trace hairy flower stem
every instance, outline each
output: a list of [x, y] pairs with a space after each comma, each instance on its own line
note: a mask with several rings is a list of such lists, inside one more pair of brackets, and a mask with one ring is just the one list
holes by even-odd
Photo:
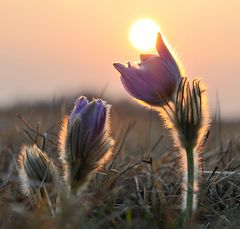
[[194, 178], [195, 173], [194, 168], [194, 161], [193, 148], [191, 145], [186, 147], [187, 161], [187, 190], [186, 207], [185, 218], [185, 222], [189, 219], [191, 218], [193, 210], [194, 187], [194, 182], [195, 176]]

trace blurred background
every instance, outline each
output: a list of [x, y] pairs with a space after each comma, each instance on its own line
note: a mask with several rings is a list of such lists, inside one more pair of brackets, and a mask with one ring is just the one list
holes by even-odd
[[[5, 207], [0, 209], [0, 228], [36, 228], [36, 225], [58, 228], [73, 228], [81, 225], [85, 228], [107, 228], [103, 225], [109, 222], [110, 228], [125, 228], [122, 223], [127, 222], [127, 228], [132, 228], [135, 222], [143, 228], [154, 228], [154, 217], [162, 227], [166, 225], [165, 220], [171, 222], [170, 227], [177, 227], [178, 218], [175, 211], [176, 201], [179, 197], [180, 183], [179, 175], [180, 167], [178, 161], [180, 150], [175, 147], [157, 112], [140, 106], [126, 93], [119, 79], [119, 74], [113, 67], [113, 62], [139, 61], [139, 51], [133, 47], [129, 40], [129, 31], [133, 23], [144, 18], [150, 19], [156, 22], [172, 47], [176, 52], [189, 78], [200, 77], [207, 84], [212, 122], [201, 150], [201, 177], [206, 179], [200, 190], [200, 212], [196, 214], [202, 222], [197, 228], [211, 228], [211, 221], [215, 216], [217, 223], [213, 228], [222, 228], [217, 225], [224, 224], [224, 228], [239, 228], [239, 223], [240, 193], [239, 176], [234, 176], [240, 172], [240, 94], [240, 0], [96, 0], [0, 0], [0, 202]], [[101, 97], [113, 105], [111, 112], [111, 135], [116, 142], [113, 152], [114, 156], [108, 173], [96, 174], [106, 177], [102, 182], [102, 187], [110, 187], [105, 189], [94, 187], [89, 194], [101, 199], [91, 203], [87, 197], [84, 203], [72, 199], [66, 203], [66, 211], [57, 210], [56, 218], [42, 212], [40, 207], [36, 211], [23, 206], [30, 201], [24, 199], [19, 190], [20, 186], [16, 171], [16, 159], [23, 144], [30, 145], [36, 143], [60, 167], [64, 167], [59, 161], [59, 132], [64, 116], [72, 111], [74, 102], [81, 95], [85, 95], [90, 99], [94, 97]], [[130, 173], [125, 173], [125, 165], [131, 165]], [[233, 171], [234, 175], [221, 176], [226, 171]], [[202, 170], [210, 171], [209, 175], [202, 175]], [[116, 184], [113, 177], [121, 178]], [[165, 206], [171, 206], [170, 210], [165, 211]], [[212, 177], [219, 173], [217, 181]], [[89, 204], [93, 207], [91, 211], [87, 210]], [[59, 224], [54, 224], [59, 217]], [[87, 212], [83, 211], [86, 205]]]
[[226, 119], [239, 119], [240, 115], [239, 97], [240, 71], [240, 48], [239, 44], [240, 36], [240, 2], [236, 0], [227, 1], [211, 0], [196, 1], [188, 0], [183, 1], [173, 0], [166, 1], [152, 0], [145, 1], [127, 0], [116, 1], [108, 0], [95, 1], [71, 0], [47, 0], [36, 1], [28, 0], [0, 0], [0, 101], [1, 108], [24, 102], [47, 101], [64, 96], [80, 95], [84, 93], [92, 93], [100, 96], [104, 91], [104, 96], [112, 101], [131, 100], [123, 88], [116, 71], [112, 66], [113, 62], [139, 61], [139, 51], [131, 46], [128, 36], [130, 27], [137, 19], [148, 18], [156, 21], [169, 42], [178, 54], [188, 76], [193, 77], [202, 77], [207, 84], [210, 98], [211, 111], [215, 111], [218, 96], [221, 106], [221, 116]]

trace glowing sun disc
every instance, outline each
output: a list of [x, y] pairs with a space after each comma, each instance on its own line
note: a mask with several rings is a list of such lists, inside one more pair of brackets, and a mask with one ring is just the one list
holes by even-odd
[[129, 37], [130, 41], [134, 47], [142, 51], [147, 51], [151, 50], [155, 48], [155, 46], [157, 34], [160, 30], [159, 26], [152, 20], [148, 19], [143, 19], [136, 21], [131, 27]]

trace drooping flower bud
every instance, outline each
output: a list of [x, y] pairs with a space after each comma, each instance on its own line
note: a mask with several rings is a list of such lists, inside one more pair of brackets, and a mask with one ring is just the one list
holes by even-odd
[[206, 104], [207, 99], [205, 93], [205, 89], [200, 80], [196, 79], [192, 81], [192, 87], [187, 79], [188, 78], [182, 78], [181, 82], [180, 82], [176, 96], [175, 107], [175, 124], [178, 130], [181, 143], [184, 147], [190, 146], [195, 147], [201, 140], [203, 134], [206, 134], [206, 124], [208, 127], [208, 112]]
[[59, 183], [59, 175], [56, 167], [48, 157], [46, 153], [41, 151], [36, 145], [28, 146], [24, 145], [21, 149], [18, 158], [18, 171], [23, 193], [29, 196], [34, 203], [36, 204], [43, 199], [45, 199], [46, 195], [52, 199], [56, 200], [56, 195], [57, 187]]
[[66, 117], [63, 122], [62, 128], [60, 134], [60, 146], [62, 159], [67, 162], [68, 168], [68, 179], [72, 185], [78, 187], [84, 183], [92, 172], [103, 165], [110, 158], [113, 141], [109, 134], [109, 116], [110, 106], [100, 99], [95, 99], [90, 102], [84, 97], [81, 97], [76, 100], [74, 108], [69, 117]]
[[209, 126], [209, 114], [207, 106], [207, 98], [204, 87], [200, 80], [194, 79], [191, 85], [187, 78], [182, 78], [179, 84], [173, 103], [167, 105], [159, 108], [160, 115], [164, 121], [166, 127], [170, 129], [176, 145], [180, 149], [179, 160], [183, 176], [182, 208], [185, 213], [185, 219], [189, 219], [195, 209], [197, 204], [198, 182], [198, 175], [200, 159], [200, 151], [204, 138], [207, 133]]
[[182, 155], [181, 160], [182, 158], [183, 182], [183, 201], [182, 203], [183, 211], [185, 211], [185, 220], [188, 220], [191, 216], [196, 207], [197, 203], [198, 183], [198, 175], [200, 159], [200, 153], [199, 148], [206, 134], [209, 127], [209, 113], [207, 107], [207, 99], [205, 91], [206, 90], [202, 83], [198, 79], [194, 79], [191, 86], [187, 78], [182, 78], [178, 88], [176, 96], [175, 105], [174, 119], [176, 131], [178, 132], [178, 136], [179, 142], [184, 149], [185, 147], [186, 153]]
[[159, 54], [160, 55], [148, 54], [141, 54], [140, 56], [141, 62], [138, 67], [132, 66], [129, 63], [128, 66], [118, 63], [113, 64], [116, 69], [120, 72], [121, 76], [121, 80], [124, 87], [128, 93], [138, 100], [142, 101], [150, 105], [156, 106], [161, 105], [166, 103], [166, 101], [171, 100], [178, 84], [181, 78], [180, 68], [173, 56], [165, 44], [160, 33], [158, 33], [156, 45], [156, 48]]

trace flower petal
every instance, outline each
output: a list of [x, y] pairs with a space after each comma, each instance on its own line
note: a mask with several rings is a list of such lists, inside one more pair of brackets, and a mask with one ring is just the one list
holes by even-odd
[[87, 106], [88, 102], [87, 98], [83, 96], [80, 97], [75, 101], [75, 105], [72, 112], [71, 111], [70, 119], [70, 123], [73, 123], [75, 118], [76, 118], [76, 117], [84, 108], [85, 107]]
[[117, 71], [121, 73], [121, 75], [125, 75], [127, 68], [126, 66], [120, 63], [113, 63], [114, 68], [117, 70], [119, 70]]

